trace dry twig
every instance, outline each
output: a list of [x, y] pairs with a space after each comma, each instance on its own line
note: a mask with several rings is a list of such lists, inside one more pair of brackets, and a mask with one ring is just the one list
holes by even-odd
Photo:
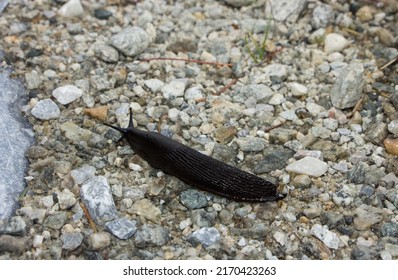
[[208, 62], [194, 59], [176, 58], [171, 58], [157, 57], [159, 58], [155, 58], [141, 59], [138, 61], [143, 62], [147, 62], [156, 60], [171, 61], [182, 61], [194, 63], [209, 65], [222, 66], [232, 67], [232, 64], [228, 63], [212, 62]]
[[83, 203], [80, 202], [79, 204], [83, 211], [91, 227], [94, 231], [95, 232], [97, 232], [97, 229], [95, 224], [89, 213], [87, 208], [85, 207]]

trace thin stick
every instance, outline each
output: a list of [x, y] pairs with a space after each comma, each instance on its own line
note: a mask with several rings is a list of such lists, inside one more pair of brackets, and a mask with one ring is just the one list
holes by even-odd
[[276, 125], [270, 127], [264, 130], [264, 132], [268, 132], [272, 130], [285, 124], [286, 122], [287, 121], [280, 123]]
[[398, 61], [398, 56], [397, 56], [390, 61], [381, 67], [380, 70], [383, 70], [393, 64]]
[[357, 112], [358, 111], [363, 101], [365, 95], [363, 95], [358, 101], [351, 112], [346, 115], [348, 117], [350, 117], [354, 115], [356, 111]]
[[217, 93], [217, 95], [219, 95], [223, 93], [230, 88], [235, 84], [236, 84], [239, 79], [240, 78], [235, 78], [220, 90]]
[[84, 204], [80, 202], [79, 204], [83, 211], [91, 227], [94, 231], [95, 232], [97, 232], [97, 230], [96, 226], [87, 209], [84, 205]]
[[194, 59], [174, 58], [169, 58], [157, 57], [159, 58], [155, 58], [141, 59], [138, 61], [143, 62], [147, 62], [155, 60], [172, 61], [182, 61], [208, 65], [225, 66], [232, 67], [233, 65], [229, 63], [212, 62], [208, 62]]

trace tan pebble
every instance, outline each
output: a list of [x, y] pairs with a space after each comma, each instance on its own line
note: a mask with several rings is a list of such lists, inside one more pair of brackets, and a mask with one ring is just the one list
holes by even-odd
[[395, 42], [395, 39], [393, 34], [388, 30], [384, 28], [379, 28], [376, 33], [381, 43], [386, 46], [393, 46]]
[[218, 141], [223, 144], [229, 143], [233, 138], [236, 135], [237, 131], [235, 127], [231, 126], [223, 126], [221, 127], [215, 131], [214, 135], [217, 140]]
[[388, 138], [384, 140], [384, 146], [387, 152], [388, 153], [392, 155], [398, 155], [398, 139], [392, 139]]
[[308, 224], [309, 223], [309, 219], [307, 217], [303, 216], [301, 216], [299, 220], [300, 220], [301, 224], [302, 223]]
[[109, 246], [111, 241], [109, 234], [108, 234], [104, 232], [100, 232], [98, 233], [93, 233], [93, 234], [89, 236], [88, 241], [90, 248], [94, 250], [101, 250]]
[[172, 252], [165, 252], [164, 257], [165, 260], [169, 260], [173, 259], [174, 255]]
[[357, 11], [356, 16], [361, 22], [365, 22], [369, 21], [373, 19], [372, 10], [369, 6], [363, 6]]
[[85, 112], [83, 113], [99, 120], [104, 121], [107, 119], [108, 106], [98, 106], [100, 107], [89, 108], [85, 108], [83, 112]]
[[321, 252], [320, 255], [320, 259], [323, 260], [328, 260], [329, 259], [329, 255], [325, 252]]

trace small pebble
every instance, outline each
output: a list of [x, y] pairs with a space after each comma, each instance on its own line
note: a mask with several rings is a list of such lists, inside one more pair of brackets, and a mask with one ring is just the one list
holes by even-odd
[[47, 120], [59, 118], [60, 114], [60, 111], [57, 105], [50, 99], [45, 99], [40, 101], [32, 108], [31, 112], [33, 116], [41, 120]]
[[212, 227], [204, 227], [200, 229], [196, 231], [195, 231], [187, 237], [187, 240], [194, 245], [199, 244], [200, 244], [206, 248], [220, 241], [221, 237], [219, 232], [216, 228]]
[[64, 85], [66, 86], [59, 87], [55, 89], [52, 93], [52, 96], [56, 98], [58, 102], [64, 105], [68, 104], [76, 100], [82, 96], [83, 94], [82, 90], [77, 87], [73, 85]]

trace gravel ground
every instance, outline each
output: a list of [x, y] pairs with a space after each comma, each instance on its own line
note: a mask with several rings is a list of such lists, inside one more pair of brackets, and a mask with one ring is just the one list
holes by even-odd
[[[393, 63], [398, 54], [398, 5], [396, 1], [290, 0], [119, 1], [39, 0], [35, 1], [13, 0], [0, 15], [1, 53], [2, 63], [14, 67], [14, 76], [21, 78], [28, 91], [29, 101], [23, 110], [33, 128], [37, 143], [26, 152], [30, 165], [26, 178], [28, 187], [21, 197], [21, 206], [16, 215], [0, 227], [0, 259], [398, 259], [398, 65]], [[129, 106], [134, 114], [134, 121], [141, 129], [160, 132], [232, 165], [280, 183], [279, 191], [288, 195], [283, 201], [263, 203], [239, 203], [192, 188], [177, 179], [151, 167], [131, 150], [126, 143], [117, 143], [120, 133], [104, 125], [104, 122], [127, 127]], [[152, 58], [178, 58], [186, 60], [161, 60]]]

